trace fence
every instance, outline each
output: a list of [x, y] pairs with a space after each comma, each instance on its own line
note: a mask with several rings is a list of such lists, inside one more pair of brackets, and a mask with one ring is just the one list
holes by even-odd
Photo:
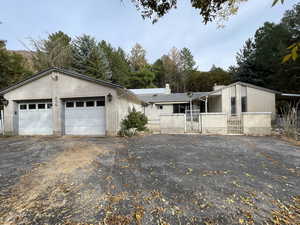
[[272, 114], [267, 112], [257, 113], [244, 113], [238, 116], [230, 116], [224, 113], [197, 113], [195, 110], [193, 113], [189, 112], [185, 114], [161, 114], [159, 120], [155, 121], [149, 121], [148, 128], [156, 132], [173, 134], [174, 133], [192, 133], [215, 134], [219, 134], [223, 135], [230, 134], [263, 135], [271, 135], [271, 118]]

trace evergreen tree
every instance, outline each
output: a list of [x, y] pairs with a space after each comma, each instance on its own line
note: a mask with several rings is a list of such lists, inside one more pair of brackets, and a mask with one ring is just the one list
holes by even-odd
[[105, 49], [99, 44], [97, 42], [93, 37], [86, 35], [78, 37], [73, 41], [72, 50], [73, 48], [73, 62], [72, 66], [76, 71], [80, 73], [85, 74], [98, 79], [109, 80], [111, 79], [111, 72], [109, 66], [109, 62], [105, 53]]

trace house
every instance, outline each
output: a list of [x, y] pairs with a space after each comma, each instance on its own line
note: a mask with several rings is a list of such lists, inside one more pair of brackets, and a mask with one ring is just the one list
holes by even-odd
[[34, 75], [18, 83], [0, 91], [0, 95], [4, 106], [4, 133], [8, 135], [110, 135], [116, 135], [120, 128], [120, 121], [128, 114], [128, 108], [134, 107], [139, 110], [141, 109], [142, 101], [132, 92], [118, 85], [104, 81], [95, 79], [75, 72], [57, 68], [51, 68]]
[[4, 108], [1, 122], [5, 134], [10, 135], [117, 135], [121, 122], [132, 108], [145, 113], [149, 120], [148, 128], [154, 132], [165, 133], [189, 133], [224, 134], [269, 135], [271, 131], [271, 125], [276, 117], [275, 101], [278, 95], [283, 96], [283, 93], [246, 83], [238, 82], [225, 86], [215, 85], [211, 92], [172, 93], [168, 84], [163, 88], [135, 89], [129, 90], [119, 85], [96, 79], [71, 71], [58, 68], [50, 68], [0, 91]]
[[253, 134], [257, 135], [270, 134], [271, 130], [271, 121], [275, 119], [276, 115], [276, 109], [275, 105], [276, 95], [281, 93], [276, 91], [241, 82], [237, 82], [226, 86], [215, 85], [211, 92], [175, 93], [168, 92], [169, 86], [167, 85], [164, 92], [160, 90], [159, 94], [155, 89], [148, 89], [132, 90], [142, 101], [149, 103], [143, 107], [144, 112], [149, 120], [149, 128], [154, 131], [167, 133], [172, 132], [176, 133], [187, 132], [213, 133], [226, 134]]

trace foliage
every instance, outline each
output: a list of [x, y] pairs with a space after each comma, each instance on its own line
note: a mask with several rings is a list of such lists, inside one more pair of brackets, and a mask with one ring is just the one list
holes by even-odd
[[130, 73], [130, 68], [129, 63], [127, 59], [126, 54], [123, 49], [119, 48], [117, 49], [113, 48], [110, 44], [104, 41], [103, 40], [100, 44], [102, 49], [104, 50], [105, 56], [107, 58], [109, 66], [109, 70], [111, 71], [111, 81], [115, 83], [117, 83], [124, 86], [128, 86], [128, 82]]
[[26, 60], [21, 55], [7, 50], [6, 47], [5, 41], [0, 41], [0, 89], [4, 88], [20, 80], [25, 78], [30, 75], [31, 75], [31, 72], [26, 69], [26, 65], [25, 64]]
[[216, 84], [223, 85], [227, 85], [231, 83], [232, 83], [232, 79], [231, 74], [227, 72], [220, 68], [214, 67], [208, 72], [205, 72], [193, 71], [187, 79], [186, 86], [188, 91], [199, 92], [207, 92], [212, 90], [214, 85]]
[[72, 59], [71, 44], [70, 46], [71, 39], [69, 36], [61, 31], [51, 34], [49, 34], [48, 39], [36, 41], [36, 40], [31, 39], [34, 49], [35, 53], [33, 59], [33, 63], [35, 71], [40, 71], [46, 69], [50, 67], [59, 67], [70, 68]]
[[[203, 17], [203, 21], [205, 24], [215, 19], [219, 14], [224, 15], [225, 10], [233, 14], [238, 9], [238, 5], [245, 0], [239, 1], [241, 0], [190, 0], [191, 6], [200, 12], [198, 13]], [[177, 8], [178, 5], [177, 0], [132, 0], [138, 10], [140, 11], [143, 18], [151, 18], [154, 24], [158, 19], [166, 14], [171, 10]]]
[[298, 3], [292, 11], [287, 11], [279, 24], [266, 22], [262, 27], [257, 30], [253, 38], [246, 41], [244, 46], [237, 55], [237, 66], [229, 69], [236, 81], [242, 81], [285, 92], [299, 93], [300, 79], [299, 75], [300, 71], [300, 60], [295, 58], [295, 61], [290, 61], [282, 64], [281, 59], [287, 52], [287, 48], [295, 42], [295, 38], [299, 38], [299, 27], [295, 21], [299, 21], [300, 15], [300, 4]]
[[291, 103], [285, 105], [280, 108], [280, 111], [282, 115], [282, 118], [283, 128], [286, 136], [294, 139], [297, 140], [298, 132], [298, 121], [297, 109], [299, 108], [300, 104], [300, 102], [298, 102], [294, 105]]
[[141, 112], [136, 111], [136, 110], [134, 107], [131, 111], [129, 108], [129, 112], [126, 118], [122, 120], [121, 127], [119, 134], [123, 136], [129, 136], [134, 135], [134, 132], [136, 132], [131, 130], [135, 129], [138, 131], [145, 131], [146, 129], [146, 125], [148, 122], [148, 118]]
[[98, 44], [96, 40], [92, 37], [88, 35], [83, 35], [78, 37], [74, 40], [72, 45], [73, 55], [73, 59], [72, 66], [76, 71], [80, 73], [85, 74], [98, 79], [109, 80], [111, 77], [111, 72], [109, 68], [109, 63], [107, 57], [105, 57], [105, 52], [102, 45]]
[[130, 64], [133, 71], [138, 71], [142, 69], [148, 65], [146, 58], [146, 52], [144, 48], [139, 44], [137, 43], [132, 49], [130, 53], [131, 53], [129, 57]]
[[193, 56], [191, 52], [188, 48], [184, 48], [180, 50], [174, 47], [169, 51], [168, 55], [164, 55], [158, 60], [153, 64], [152, 69], [156, 75], [154, 83], [158, 86], [161, 87], [165, 86], [165, 83], [169, 83], [173, 92], [184, 92], [186, 89], [186, 82], [187, 78], [192, 71], [197, 69], [195, 65], [196, 63]]
[[289, 32], [293, 34], [291, 38], [293, 42], [288, 48], [288, 54], [283, 57], [282, 62], [285, 63], [289, 61], [296, 61], [298, 57], [299, 53], [300, 45], [299, 39], [300, 41], [300, 28], [299, 30], [300, 24], [300, 4], [296, 4], [293, 8], [292, 10], [288, 10], [286, 11], [282, 20], [281, 23], [285, 25], [289, 31]]
[[136, 72], [131, 72], [128, 82], [129, 82], [128, 87], [129, 88], [152, 88], [156, 86], [153, 83], [155, 77], [155, 73], [150, 70], [151, 69], [145, 68], [141, 70]]

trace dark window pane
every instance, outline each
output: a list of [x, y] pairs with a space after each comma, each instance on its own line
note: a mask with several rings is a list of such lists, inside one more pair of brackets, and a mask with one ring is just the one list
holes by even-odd
[[163, 110], [163, 106], [161, 104], [159, 107], [160, 110]]
[[38, 109], [45, 109], [46, 105], [44, 104], [38, 104]]
[[242, 112], [247, 112], [247, 97], [242, 97], [241, 101], [242, 99]]
[[97, 107], [104, 106], [105, 106], [105, 101], [97, 101], [96, 104]]
[[52, 103], [48, 103], [47, 106], [48, 109], [51, 109], [52, 107]]
[[74, 102], [67, 102], [66, 105], [67, 108], [73, 108], [74, 106]]
[[94, 107], [95, 103], [94, 101], [87, 101], [86, 103], [86, 107]]
[[36, 104], [29, 104], [28, 107], [30, 109], [36, 109]]
[[179, 113], [179, 104], [173, 104], [173, 113]]
[[231, 114], [236, 114], [236, 98], [235, 97], [231, 97]]
[[27, 105], [25, 104], [21, 105], [20, 106], [20, 110], [26, 110], [27, 109]]
[[80, 101], [76, 102], [76, 107], [84, 107], [84, 102], [83, 101]]

